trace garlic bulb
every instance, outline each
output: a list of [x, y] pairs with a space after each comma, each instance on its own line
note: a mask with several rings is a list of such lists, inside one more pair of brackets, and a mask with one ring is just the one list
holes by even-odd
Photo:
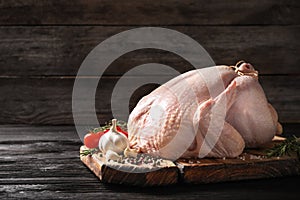
[[129, 146], [129, 144], [128, 140], [125, 135], [117, 131], [116, 125], [118, 120], [114, 119], [112, 121], [112, 126], [109, 131], [102, 136], [99, 141], [99, 148], [104, 154], [109, 150], [110, 150], [120, 155], [121, 154], [122, 154], [125, 149]]

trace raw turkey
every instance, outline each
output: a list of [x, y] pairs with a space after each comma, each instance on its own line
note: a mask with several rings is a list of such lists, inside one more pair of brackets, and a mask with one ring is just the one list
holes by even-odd
[[262, 146], [266, 143], [271, 141], [276, 134], [281, 134], [282, 128], [278, 120], [277, 112], [267, 100], [263, 90], [258, 81], [258, 73], [251, 64], [244, 62], [240, 62], [233, 66], [217, 66], [189, 71], [174, 78], [156, 89], [148, 95], [142, 98], [131, 113], [128, 122], [128, 127], [130, 146], [137, 149], [141, 152], [148, 153], [170, 159], [194, 157], [214, 157], [218, 158], [227, 157], [235, 157], [241, 154], [245, 147], [253, 148]]

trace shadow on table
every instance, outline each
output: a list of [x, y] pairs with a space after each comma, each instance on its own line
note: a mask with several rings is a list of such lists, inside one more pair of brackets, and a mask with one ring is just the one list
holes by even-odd
[[[149, 187], [142, 187], [128, 186], [112, 184], [104, 184], [104, 187], [108, 190], [121, 193], [125, 192], [128, 193], [137, 193], [153, 195], [153, 194], [166, 196], [171, 195], [187, 195], [200, 194], [200, 192], [202, 196], [210, 195], [216, 193], [221, 193], [229, 195], [260, 195], [265, 195], [271, 197], [270, 195], [278, 197], [282, 195], [285, 197], [299, 197], [300, 193], [299, 188], [300, 180], [300, 176], [294, 176], [290, 177], [279, 178], [269, 179], [253, 180], [241, 181], [229, 182], [206, 184], [197, 184], [199, 185], [183, 184], [184, 183], [169, 186]], [[250, 193], [255, 192], [256, 194]], [[280, 188], [280, 191], [277, 190]]]

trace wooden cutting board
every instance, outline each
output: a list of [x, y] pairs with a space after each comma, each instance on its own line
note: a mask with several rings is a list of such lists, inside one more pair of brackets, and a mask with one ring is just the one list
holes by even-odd
[[[165, 166], [153, 171], [138, 173], [130, 172], [116, 169], [102, 157], [96, 154], [87, 156], [80, 156], [83, 163], [104, 183], [110, 183], [143, 186], [150, 186], [169, 185], [179, 183], [188, 183], [192, 184], [221, 182], [254, 179], [269, 178], [296, 175], [300, 175], [300, 161], [296, 155], [268, 158], [264, 156], [267, 148], [269, 148], [275, 144], [281, 142], [282, 138], [278, 137], [263, 149], [245, 150], [244, 153], [237, 158], [231, 159], [212, 159], [208, 158], [200, 159], [179, 159], [174, 162], [169, 161]], [[87, 147], [83, 146], [80, 149], [81, 153]], [[127, 164], [119, 164], [123, 166]]]

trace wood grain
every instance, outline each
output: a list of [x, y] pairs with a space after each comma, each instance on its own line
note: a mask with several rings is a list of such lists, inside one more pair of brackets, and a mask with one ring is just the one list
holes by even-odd
[[[100, 157], [96, 155], [91, 156], [81, 156], [80, 158], [83, 163], [104, 183], [109, 183], [129, 185], [138, 186], [160, 186], [176, 184], [178, 183], [179, 171], [175, 164], [168, 166], [160, 168], [161, 169], [145, 172], [139, 172], [141, 173], [118, 170], [108, 164], [103, 157]], [[80, 149], [80, 153], [85, 149], [86, 149], [83, 145]]]
[[[298, 157], [296, 154], [289, 156], [267, 158], [263, 157], [267, 148], [263, 148], [253, 151], [247, 150], [237, 158], [213, 159], [214, 158], [194, 159], [179, 159], [172, 164], [177, 165], [178, 170], [174, 169], [177, 167], [164, 167], [156, 171], [136, 173], [137, 172], [126, 172], [110, 167], [108, 162], [102, 157], [102, 159], [96, 159], [98, 158], [96, 154], [89, 156], [81, 156], [81, 159], [86, 166], [103, 182], [121, 184], [144, 186], [163, 185], [175, 184], [180, 182], [192, 184], [199, 184], [243, 180], [270, 178], [296, 175], [300, 175], [300, 162]], [[272, 142], [269, 146], [283, 142], [278, 140]], [[87, 148], [82, 146], [80, 152]], [[121, 167], [127, 164], [119, 164]], [[177, 179], [180, 174], [181, 179]]]
[[[179, 160], [178, 162], [183, 168], [183, 181], [186, 183], [191, 183], [195, 184], [206, 183], [229, 181], [244, 180], [266, 178], [283, 177], [281, 176], [300, 175], [300, 164], [299, 160], [296, 155], [293, 157], [272, 158], [266, 159], [267, 158], [259, 159], [250, 159], [249, 157], [258, 155], [254, 154], [246, 153], [248, 154], [242, 154], [241, 157], [245, 156], [247, 158], [244, 160], [239, 158], [237, 159], [199, 159], [200, 163], [196, 164], [196, 159], [192, 165], [190, 160]], [[260, 150], [259, 153], [262, 154], [264, 150]]]
[[[193, 199], [206, 198], [235, 200], [245, 196], [245, 199], [252, 199], [250, 193], [255, 193], [256, 199], [275, 199], [279, 198], [296, 199], [299, 197], [298, 186], [300, 182], [299, 176], [271, 179], [237, 182], [230, 182], [218, 184], [194, 185], [187, 185], [180, 184], [167, 187], [158, 187], [144, 188], [130, 187], [100, 183], [97, 177], [84, 166], [79, 157], [78, 149], [81, 144], [73, 126], [15, 126], [7, 125], [5, 126], [0, 126], [0, 199], [95, 199], [100, 197], [107, 199], [145, 199], [145, 200], [158, 198], [163, 199]], [[285, 130], [291, 134], [295, 133], [299, 135], [299, 124], [287, 125]]]
[[[84, 59], [94, 47], [109, 37], [121, 32], [136, 27], [116, 26], [13, 26], [8, 27], [2, 26], [0, 29], [0, 76], [31, 76], [76, 75], [79, 68]], [[189, 36], [194, 39], [204, 47], [214, 60], [216, 64], [233, 64], [242, 59], [252, 63], [261, 74], [300, 74], [298, 63], [300, 62], [298, 54], [300, 50], [300, 41], [298, 37], [300, 33], [300, 26], [297, 25], [293, 26], [172, 26], [167, 28], [179, 31]], [[153, 62], [165, 64], [175, 68], [182, 72], [189, 70], [193, 67], [186, 61], [177, 55], [160, 50], [147, 49], [145, 50], [138, 50], [124, 55], [114, 61], [104, 73], [109, 76], [114, 75], [120, 75], [132, 68], [138, 65]], [[188, 54], [196, 56], [196, 52], [192, 50], [186, 50]], [[92, 71], [85, 75], [96, 75]], [[115, 55], [117, 50], [116, 50], [108, 53]], [[182, 45], [179, 41], [173, 45]]]
[[60, 24], [83, 24], [106, 25], [199, 25], [258, 24], [292, 24], [299, 23], [299, 1], [293, 0], [282, 1], [262, 0], [243, 1], [235, 0], [226, 1], [218, 0], [213, 0], [208, 3], [203, 0], [199, 1], [189, 0], [185, 1], [175, 0], [162, 1], [136, 0], [132, 0], [124, 1], [120, 0], [112, 2], [109, 0], [99, 0], [101, 1], [91, 0], [85, 1], [79, 0], [75, 0], [71, 2], [63, 1], [49, 1], [43, 0], [39, 1], [31, 0], [23, 1], [5, 1], [0, 3], [0, 24], [5, 24], [9, 25], [14, 24]]
[[[72, 109], [72, 93], [74, 78], [70, 77], [50, 77], [46, 78], [0, 78], [0, 103], [2, 110], [0, 113], [0, 120], [2, 123], [41, 124], [73, 124]], [[295, 92], [300, 90], [300, 76], [262, 76], [260, 81], [264, 89], [269, 100], [277, 110], [279, 115], [280, 122], [299, 122], [300, 117], [299, 115], [300, 111], [299, 102], [300, 98], [299, 93]], [[96, 110], [99, 122], [104, 123], [112, 118], [111, 109], [111, 96], [112, 90], [119, 78], [113, 77], [107, 77], [100, 80], [101, 88], [98, 88], [96, 95]], [[133, 108], [141, 97], [153, 90], [157, 86], [153, 85], [149, 85], [141, 88], [134, 93], [129, 104], [129, 111]], [[83, 107], [79, 112], [83, 123], [85, 123], [85, 119], [91, 116], [93, 112]], [[123, 96], [118, 96], [117, 101], [124, 105], [125, 101]], [[76, 100], [85, 102], [86, 96], [83, 92], [82, 98]], [[127, 81], [134, 81], [136, 77], [130, 77]]]
[[[298, 0], [255, 0], [249, 1], [232, 0], [228, 1], [214, 0], [209, 3], [203, 0], [196, 1], [192, 0], [182, 1], [177, 0], [157, 1], [142, 0], [138, 1], [83, 0], [61, 1], [12, 0], [0, 2], [0, 105], [0, 124], [14, 123], [33, 124], [72, 124], [71, 107], [71, 93], [75, 75], [83, 59], [91, 49], [105, 39], [121, 31], [142, 26], [160, 26], [175, 29], [191, 36], [206, 48], [218, 64], [229, 64], [241, 59], [247, 60], [259, 67], [260, 72], [268, 75], [273, 74], [272, 81], [264, 81], [263, 85], [279, 111], [281, 120], [299, 122], [299, 80], [291, 76], [276, 76], [280, 74], [299, 74], [299, 28], [300, 8]], [[151, 188], [139, 188], [101, 184], [97, 178], [80, 162], [78, 148], [81, 144], [74, 127], [56, 126], [0, 126], [0, 199], [152, 199], [253, 199], [253, 194], [257, 200], [292, 199], [299, 199], [299, 176], [276, 179], [241, 182], [229, 182], [225, 184], [194, 185]], [[134, 66], [150, 62], [158, 62], [166, 64], [183, 71], [191, 69], [187, 62], [170, 53], [152, 49], [129, 53], [116, 60], [108, 70], [105, 75], [120, 75]], [[101, 122], [111, 118], [110, 111], [97, 106], [98, 116]], [[298, 134], [299, 124], [284, 124], [285, 133]], [[143, 92], [137, 92], [133, 102], [140, 98]], [[145, 87], [144, 93], [151, 90], [154, 86]], [[87, 112], [82, 112], [82, 118], [88, 117]], [[104, 90], [110, 91], [111, 86]], [[105, 101], [104, 106], [110, 106]], [[98, 101], [102, 103], [102, 97]]]

